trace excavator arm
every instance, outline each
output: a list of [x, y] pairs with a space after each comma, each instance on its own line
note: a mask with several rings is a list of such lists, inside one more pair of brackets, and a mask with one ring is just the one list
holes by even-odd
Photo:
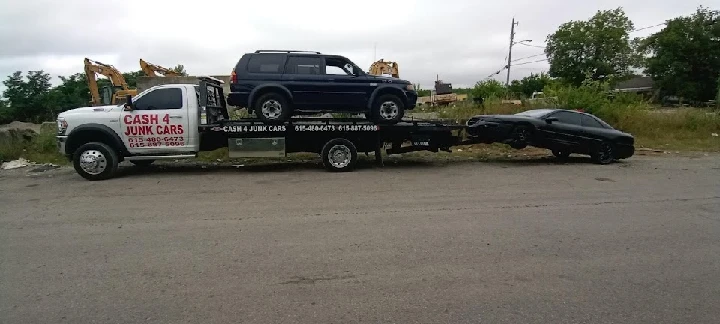
[[141, 69], [145, 74], [146, 76], [151, 77], [158, 77], [157, 72], [158, 73], [164, 76], [181, 76], [181, 74], [170, 69], [164, 68], [164, 67], [147, 62], [140, 58], [140, 63]]
[[119, 90], [115, 91], [112, 96], [112, 104], [116, 104], [125, 98], [126, 94], [133, 96], [137, 94], [137, 90], [129, 87], [121, 72], [111, 65], [106, 64], [86, 58], [84, 60], [84, 67], [92, 100], [91, 101], [91, 105], [101, 105], [101, 99], [97, 83], [96, 74], [99, 74], [107, 77], [113, 85], [113, 88], [119, 88]]

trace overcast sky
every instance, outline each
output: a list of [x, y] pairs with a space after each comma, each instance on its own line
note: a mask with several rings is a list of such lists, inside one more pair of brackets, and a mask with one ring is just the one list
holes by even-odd
[[[0, 0], [0, 77], [3, 81], [12, 71], [43, 70], [51, 74], [57, 84], [57, 75], [68, 75], [81, 72], [84, 57], [114, 65], [124, 72], [139, 70], [138, 58], [166, 67], [183, 64], [191, 75], [227, 75], [243, 53], [261, 49], [292, 49], [313, 50], [346, 56], [366, 70], [375, 58], [398, 61], [402, 78], [431, 88], [437, 74], [456, 88], [471, 85], [501, 68], [507, 55], [511, 20], [514, 16], [519, 22], [516, 31], [516, 40], [531, 39], [534, 46], [542, 46], [546, 37], [565, 21], [589, 19], [597, 10], [623, 7], [637, 28], [658, 24], [676, 16], [692, 14], [699, 5], [718, 7], [718, 1], [670, 0], [638, 1], [517, 0], [489, 1], [476, 0], [416, 1], [285, 0], [242, 1], [236, 0], [169, 1], [151, 0]], [[548, 69], [546, 61], [513, 67], [512, 80]], [[516, 45], [513, 50], [514, 59], [543, 53], [542, 48]], [[642, 36], [657, 31], [660, 27], [637, 32], [631, 36]], [[505, 81], [505, 71], [494, 78]], [[544, 58], [540, 56], [526, 60], [531, 61]]]

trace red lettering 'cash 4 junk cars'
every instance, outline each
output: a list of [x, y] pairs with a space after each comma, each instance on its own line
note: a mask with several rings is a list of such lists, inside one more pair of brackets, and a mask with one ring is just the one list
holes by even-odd
[[519, 149], [529, 146], [549, 149], [557, 157], [563, 159], [574, 153], [589, 155], [595, 163], [608, 164], [620, 159], [631, 157], [634, 153], [634, 137], [630, 134], [617, 130], [599, 118], [590, 114], [574, 110], [552, 109], [535, 109], [512, 115], [480, 115], [470, 118], [467, 122], [469, 137], [480, 142], [489, 143], [498, 142], [508, 144], [514, 148]]

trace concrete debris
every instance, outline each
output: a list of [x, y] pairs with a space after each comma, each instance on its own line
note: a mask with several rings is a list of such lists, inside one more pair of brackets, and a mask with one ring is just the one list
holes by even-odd
[[717, 137], [720, 135], [717, 133], [711, 133], [711, 136], [713, 137]]
[[3, 163], [1, 167], [4, 170], [9, 170], [21, 168], [28, 166], [30, 163], [29, 161], [23, 158]]

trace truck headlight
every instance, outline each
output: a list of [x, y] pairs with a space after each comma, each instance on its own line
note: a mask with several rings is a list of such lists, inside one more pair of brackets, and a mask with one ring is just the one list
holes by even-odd
[[414, 91], [415, 89], [413, 84], [409, 84], [407, 85], [406, 86], [406, 90], [410, 91]]
[[61, 117], [58, 117], [57, 122], [57, 130], [58, 134], [64, 134], [68, 126], [68, 125], [65, 119]]

